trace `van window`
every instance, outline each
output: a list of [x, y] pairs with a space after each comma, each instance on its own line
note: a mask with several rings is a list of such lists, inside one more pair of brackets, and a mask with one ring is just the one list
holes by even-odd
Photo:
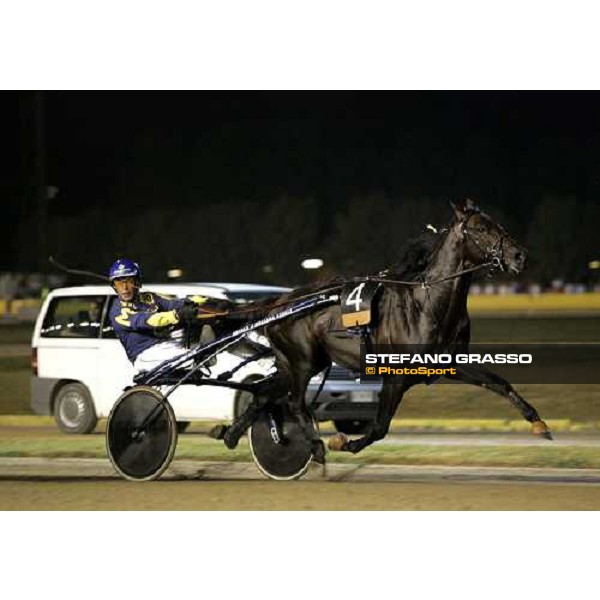
[[47, 338], [98, 338], [100, 334], [102, 313], [106, 296], [83, 296], [79, 297], [59, 297], [52, 299], [42, 325], [41, 336]]
[[117, 300], [117, 296], [110, 296], [108, 299], [108, 308], [106, 312], [105, 320], [103, 324], [102, 329], [101, 337], [104, 339], [116, 339], [117, 337], [109, 317], [110, 312], [112, 308], [113, 303]]

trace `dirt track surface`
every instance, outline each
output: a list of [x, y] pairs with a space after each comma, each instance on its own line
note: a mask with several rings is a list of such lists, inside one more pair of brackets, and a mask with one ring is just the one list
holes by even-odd
[[0, 510], [600, 510], [600, 471], [565, 469], [494, 469], [435, 467], [395, 467], [371, 466], [358, 469], [351, 466], [331, 465], [325, 478], [320, 467], [314, 467], [304, 480], [293, 482], [265, 481], [253, 465], [176, 461], [162, 479], [154, 482], [134, 483], [118, 479], [107, 461], [96, 459], [7, 459], [0, 460]]

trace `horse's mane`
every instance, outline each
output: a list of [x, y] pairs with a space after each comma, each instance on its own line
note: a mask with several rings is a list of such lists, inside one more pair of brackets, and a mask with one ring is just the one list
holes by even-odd
[[398, 260], [394, 263], [386, 268], [384, 272], [386, 276], [395, 279], [411, 281], [415, 279], [424, 271], [428, 264], [432, 255], [442, 241], [442, 237], [439, 233], [431, 231], [426, 231], [417, 236], [410, 239], [403, 245], [400, 251]]

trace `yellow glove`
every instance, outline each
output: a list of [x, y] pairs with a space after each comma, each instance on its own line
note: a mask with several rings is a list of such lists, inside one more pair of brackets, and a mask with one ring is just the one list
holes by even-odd
[[152, 327], [163, 327], [171, 325], [175, 325], [179, 323], [179, 320], [175, 311], [176, 310], [164, 312], [159, 312], [154, 314], [147, 319], [146, 323]]

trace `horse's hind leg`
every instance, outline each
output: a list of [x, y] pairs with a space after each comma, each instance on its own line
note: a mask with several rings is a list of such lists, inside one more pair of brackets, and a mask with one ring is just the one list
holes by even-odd
[[348, 440], [344, 434], [339, 433], [332, 437], [329, 442], [329, 448], [332, 450], [339, 450], [357, 453], [374, 442], [384, 438], [389, 430], [390, 423], [405, 392], [410, 386], [404, 379], [400, 380], [385, 380], [380, 396], [377, 415], [375, 421], [372, 423], [364, 436], [355, 440]]
[[299, 365], [295, 365], [291, 374], [291, 385], [290, 394], [288, 398], [288, 406], [290, 411], [304, 432], [306, 439], [310, 441], [313, 458], [314, 461], [320, 464], [325, 464], [325, 447], [319, 436], [314, 424], [313, 417], [306, 403], [306, 391], [312, 375], [308, 369]]
[[285, 376], [279, 374], [270, 381], [265, 384], [264, 388], [259, 389], [254, 395], [252, 400], [244, 412], [234, 420], [231, 426], [221, 425], [217, 425], [209, 432], [209, 436], [215, 439], [223, 439], [226, 446], [230, 449], [234, 449], [237, 445], [241, 437], [252, 424], [268, 401], [278, 398], [287, 393], [289, 388], [289, 382]]
[[549, 440], [553, 439], [551, 433], [546, 423], [540, 417], [536, 409], [531, 405], [520, 395], [515, 390], [508, 381], [484, 367], [479, 365], [469, 365], [457, 369], [457, 374], [449, 377], [451, 379], [459, 380], [469, 384], [478, 386], [487, 389], [500, 395], [508, 399], [515, 408], [517, 408], [525, 420], [532, 424], [532, 433], [543, 437]]

